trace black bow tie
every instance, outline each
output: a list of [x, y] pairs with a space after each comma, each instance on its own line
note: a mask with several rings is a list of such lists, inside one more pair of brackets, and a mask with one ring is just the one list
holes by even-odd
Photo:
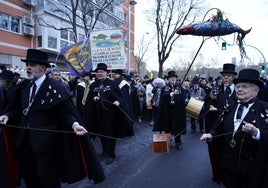
[[249, 103], [239, 103], [240, 105], [247, 108], [249, 105]]
[[243, 103], [239, 102], [240, 105], [247, 107], [250, 105], [248, 104], [251, 104], [255, 102], [255, 98], [252, 99], [248, 101], [249, 102]]

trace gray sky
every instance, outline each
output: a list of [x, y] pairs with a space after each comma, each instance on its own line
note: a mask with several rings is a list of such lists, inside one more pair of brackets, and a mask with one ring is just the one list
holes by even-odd
[[[255, 62], [263, 62], [263, 54], [267, 63], [268, 59], [268, 36], [267, 32], [268, 28], [268, 2], [264, 0], [207, 0], [208, 6], [207, 11], [211, 8], [219, 8], [229, 20], [239, 26], [243, 29], [248, 29], [252, 27], [252, 31], [246, 36], [244, 40], [247, 45], [253, 46], [260, 50], [262, 54], [257, 50], [249, 46], [245, 46], [248, 57]], [[221, 43], [217, 44], [213, 38], [206, 41], [199, 54], [202, 56], [203, 66], [209, 67], [215, 66], [216, 65], [211, 63], [211, 59], [216, 59], [217, 63], [217, 66], [222, 66], [223, 63], [231, 63], [231, 58], [236, 57], [238, 62], [240, 59], [239, 51], [237, 46], [228, 46], [226, 51], [221, 51]], [[135, 5], [136, 13], [135, 23], [136, 31], [136, 41], [139, 42], [143, 36], [147, 39], [150, 40], [154, 35], [153, 26], [150, 26], [144, 14], [144, 12], [152, 7], [153, 0], [137, 0], [137, 5]], [[174, 49], [172, 57], [167, 60], [164, 65], [164, 69], [173, 66], [177, 62], [173, 59], [183, 58], [189, 59], [185, 61], [191, 61], [193, 55], [197, 50], [202, 40], [202, 37], [187, 35], [189, 36], [183, 36], [189, 45], [184, 50], [184, 52], [178, 52], [178, 49]], [[147, 57], [145, 58], [148, 70], [158, 70], [157, 55], [155, 50], [157, 45], [152, 45], [150, 52], [147, 53]], [[232, 45], [234, 41], [234, 34], [229, 35], [221, 37]], [[150, 34], [143, 34], [148, 32]], [[251, 60], [247, 60], [246, 63]], [[200, 66], [200, 64], [196, 66]]]

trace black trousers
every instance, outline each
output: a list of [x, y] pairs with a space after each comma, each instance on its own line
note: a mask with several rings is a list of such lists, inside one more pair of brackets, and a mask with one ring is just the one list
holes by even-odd
[[19, 162], [20, 172], [24, 180], [27, 187], [28, 188], [60, 188], [59, 163], [57, 151], [55, 150], [48, 151], [40, 153], [35, 153], [32, 148], [30, 143], [31, 143], [29, 139], [29, 135], [26, 133], [21, 146], [20, 146], [18, 154], [19, 158]]
[[101, 109], [103, 110], [99, 110], [98, 118], [98, 122], [100, 127], [100, 134], [104, 135], [100, 137], [103, 151], [105, 154], [111, 157], [115, 157], [116, 141], [114, 138], [115, 136], [115, 132], [116, 132], [114, 123], [115, 121], [115, 110], [105, 110]]
[[231, 170], [224, 169], [224, 181], [223, 183], [226, 188], [248, 188], [250, 187], [250, 183], [251, 177], [249, 176], [243, 176], [235, 172], [229, 171]]
[[212, 170], [212, 174], [213, 176], [212, 180], [218, 183], [223, 182], [223, 171], [222, 162], [223, 146], [224, 142], [222, 138], [222, 137], [218, 138], [215, 138], [211, 141], [213, 142], [208, 142], [208, 148], [210, 161]]
[[10, 187], [10, 182], [9, 182], [10, 180], [9, 173], [8, 160], [6, 148], [3, 137], [2, 138], [1, 131], [2, 131], [0, 127], [0, 183], [1, 187]]
[[[197, 119], [196, 119], [192, 117], [191, 118], [191, 122], [190, 120], [191, 124], [191, 129], [195, 131], [196, 129], [196, 124], [195, 124]], [[199, 125], [199, 129], [202, 130], [204, 129], [204, 118], [202, 117], [203, 118], [198, 118]]]

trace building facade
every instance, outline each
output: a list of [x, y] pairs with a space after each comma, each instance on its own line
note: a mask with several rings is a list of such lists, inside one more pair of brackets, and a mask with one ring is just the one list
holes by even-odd
[[[84, 39], [88, 37], [85, 33], [85, 24], [88, 31], [95, 29], [100, 29], [123, 28], [124, 32], [125, 47], [126, 55], [130, 54], [130, 58], [126, 57], [126, 61], [130, 59], [130, 69], [134, 70], [134, 38], [135, 32], [134, 27], [135, 7], [128, 4], [133, 1], [125, 0], [113, 0], [112, 3], [108, 4], [111, 0], [82, 0], [86, 1], [87, 19], [88, 23], [84, 24], [82, 18], [83, 14], [83, 10], [77, 9], [75, 23], [71, 19], [72, 11], [74, 11], [70, 1], [54, 0], [0, 0], [0, 34], [1, 38], [0, 43], [0, 64], [5, 64], [16, 71], [20, 70], [24, 70], [24, 63], [21, 63], [21, 59], [25, 57], [28, 48], [34, 48], [46, 51], [49, 55], [49, 60], [56, 63], [60, 70], [65, 70], [66, 69], [62, 59], [59, 56], [61, 49]], [[74, 36], [74, 28], [74, 27], [77, 34]], [[107, 6], [101, 6], [105, 4], [106, 2]], [[94, 22], [94, 28], [91, 27]]]

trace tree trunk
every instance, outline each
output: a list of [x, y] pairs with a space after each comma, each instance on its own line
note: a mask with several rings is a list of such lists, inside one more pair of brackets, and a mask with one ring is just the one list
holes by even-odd
[[161, 61], [160, 63], [159, 61], [159, 66], [158, 77], [162, 78], [163, 74], [163, 63], [165, 63]]

